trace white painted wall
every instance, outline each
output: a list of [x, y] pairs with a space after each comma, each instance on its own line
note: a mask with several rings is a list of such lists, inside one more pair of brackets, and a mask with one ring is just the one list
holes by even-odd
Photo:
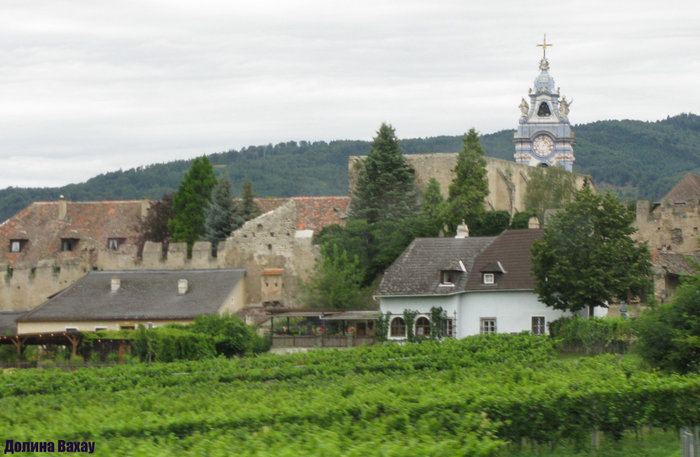
[[[430, 319], [430, 311], [432, 307], [442, 307], [445, 311], [448, 318], [453, 318], [458, 310], [459, 300], [460, 295], [450, 295], [446, 296], [407, 297], [398, 297], [380, 298], [380, 309], [383, 314], [389, 313], [402, 317], [404, 310], [414, 310]], [[402, 338], [394, 338], [388, 336], [389, 339], [404, 339]]]
[[536, 316], [545, 316], [545, 325], [554, 320], [572, 314], [551, 308], [538, 301], [537, 296], [534, 292], [522, 291], [486, 291], [484, 292], [471, 292], [460, 295], [460, 303], [457, 322], [458, 331], [456, 335], [460, 338], [480, 333], [481, 318], [497, 318], [497, 333], [515, 333], [531, 330], [531, 317]]

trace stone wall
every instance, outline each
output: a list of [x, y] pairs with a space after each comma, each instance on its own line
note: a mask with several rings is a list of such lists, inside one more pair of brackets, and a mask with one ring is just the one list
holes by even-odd
[[[489, 193], [484, 203], [487, 210], [504, 210], [512, 214], [516, 212], [525, 210], [524, 199], [529, 175], [533, 168], [527, 165], [485, 156], [486, 162], [487, 178], [489, 186]], [[454, 170], [457, 160], [458, 153], [433, 153], [429, 154], [411, 154], [405, 155], [409, 165], [414, 172], [417, 186], [424, 191], [430, 178], [434, 178], [439, 182], [442, 195], [447, 197], [449, 185], [454, 177]], [[351, 193], [354, 188], [361, 165], [364, 156], [351, 156], [348, 163], [349, 183]], [[579, 189], [587, 182], [592, 184], [592, 178], [587, 175], [576, 174], [576, 185]]]
[[698, 240], [700, 225], [700, 206], [698, 200], [690, 200], [686, 202], [677, 202], [665, 201], [659, 204], [652, 205], [649, 201], [637, 201], [636, 216], [633, 226], [637, 231], [633, 236], [636, 240], [641, 242], [646, 241], [650, 249], [656, 249], [662, 251], [672, 251], [680, 253], [690, 253], [699, 250]]
[[297, 208], [293, 201], [289, 201], [275, 210], [262, 215], [257, 218], [247, 222], [227, 239], [225, 249], [225, 261], [228, 267], [242, 267], [247, 269], [246, 282], [246, 304], [251, 305], [261, 304], [263, 300], [261, 278], [264, 270], [275, 269], [282, 269], [281, 280], [283, 285], [281, 303], [286, 306], [295, 307], [300, 305], [301, 295], [300, 281], [307, 279], [320, 255], [319, 249], [312, 244], [313, 230], [296, 230]]

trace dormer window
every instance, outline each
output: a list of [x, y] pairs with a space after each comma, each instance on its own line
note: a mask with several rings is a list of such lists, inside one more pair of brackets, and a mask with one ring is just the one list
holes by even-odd
[[79, 240], [78, 239], [68, 238], [62, 238], [61, 241], [61, 250], [64, 251], [72, 251], [76, 249]]
[[25, 245], [28, 240], [20, 239], [15, 239], [10, 241], [9, 250], [13, 253], [17, 253], [21, 252]]
[[494, 273], [484, 273], [483, 276], [483, 284], [494, 284], [495, 282], [495, 277]]
[[443, 285], [454, 285], [456, 272], [451, 270], [442, 270], [440, 276], [440, 284]]

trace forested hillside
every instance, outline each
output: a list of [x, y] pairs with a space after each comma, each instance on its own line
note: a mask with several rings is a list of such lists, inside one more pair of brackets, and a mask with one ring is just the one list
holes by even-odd
[[[616, 189], [625, 198], [659, 199], [686, 171], [700, 172], [700, 115], [682, 114], [655, 122], [630, 121], [603, 121], [573, 126], [577, 141], [575, 171], [592, 175], [598, 187]], [[208, 155], [219, 176], [228, 175], [238, 193], [245, 177], [251, 178], [257, 196], [342, 195], [347, 193], [347, 156], [352, 155], [365, 155], [369, 149], [369, 141], [340, 140], [329, 142], [292, 141], [275, 145], [255, 146]], [[8, 188], [0, 191], [0, 220], [5, 220], [35, 200], [56, 200], [61, 193], [68, 199], [76, 201], [85, 200], [157, 198], [176, 189], [192, 161], [176, 161], [99, 175], [83, 183], [56, 188]], [[462, 135], [401, 140], [405, 153], [456, 152], [462, 148]], [[482, 145], [489, 156], [512, 160], [514, 149], [512, 142], [513, 129], [482, 136]]]

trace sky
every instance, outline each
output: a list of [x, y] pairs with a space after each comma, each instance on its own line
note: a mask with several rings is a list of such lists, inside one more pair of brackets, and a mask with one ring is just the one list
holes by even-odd
[[373, 0], [334, 1], [330, 0], [118, 0], [3, 0], [0, 4], [0, 188], [58, 186], [86, 180], [97, 174], [255, 145], [304, 140], [371, 139], [382, 122], [393, 124], [400, 139], [461, 134], [473, 127], [484, 134], [517, 127], [520, 101], [537, 76], [542, 50], [536, 46], [547, 33], [550, 73], [567, 99], [573, 99], [569, 118], [573, 125], [608, 119], [657, 120], [684, 112], [700, 113], [700, 3], [692, 1], [602, 0], [577, 1]]

